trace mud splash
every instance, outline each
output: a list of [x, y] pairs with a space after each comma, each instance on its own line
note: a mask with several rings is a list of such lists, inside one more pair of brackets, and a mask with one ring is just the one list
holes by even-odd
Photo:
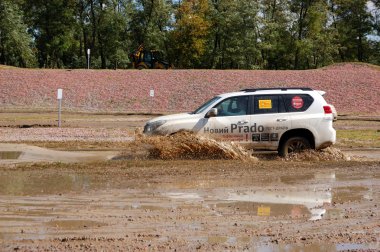
[[338, 149], [333, 147], [329, 147], [321, 150], [307, 150], [300, 153], [293, 153], [289, 155], [283, 160], [290, 161], [349, 161], [352, 159], [351, 158]]
[[249, 152], [239, 145], [233, 143], [219, 142], [213, 139], [207, 138], [206, 136], [198, 135], [188, 131], [182, 131], [173, 135], [167, 136], [147, 136], [140, 134], [136, 134], [136, 140], [130, 144], [130, 150], [124, 152], [117, 158], [124, 159], [135, 159], [142, 158], [167, 160], [190, 159], [200, 160], [211, 159], [225, 159], [251, 161], [257, 161], [257, 158], [253, 157]]

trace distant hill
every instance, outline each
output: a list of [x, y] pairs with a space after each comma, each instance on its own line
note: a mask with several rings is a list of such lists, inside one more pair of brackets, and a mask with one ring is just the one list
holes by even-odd
[[[301, 87], [305, 86], [326, 91], [325, 97], [328, 102], [334, 104], [340, 114], [347, 114], [380, 115], [380, 67], [366, 64], [342, 63], [320, 69], [299, 71], [293, 70], [167, 70], [64, 70], [11, 68], [0, 66], [0, 103], [2, 109], [52, 110], [56, 108], [56, 91], [59, 87], [64, 89], [63, 109], [67, 110], [93, 112], [133, 112], [137, 113], [153, 111], [162, 113], [169, 112], [192, 111], [208, 99], [220, 93], [235, 91], [250, 87]], [[153, 99], [149, 96], [150, 89], [155, 89], [155, 95]]]

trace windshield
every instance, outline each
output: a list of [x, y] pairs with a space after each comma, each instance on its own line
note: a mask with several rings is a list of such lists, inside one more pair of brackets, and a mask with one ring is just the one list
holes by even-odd
[[193, 112], [191, 113], [193, 114], [197, 114], [201, 113], [206, 109], [213, 103], [221, 98], [222, 97], [217, 97], [219, 96], [215, 97], [211, 99], [205, 103]]

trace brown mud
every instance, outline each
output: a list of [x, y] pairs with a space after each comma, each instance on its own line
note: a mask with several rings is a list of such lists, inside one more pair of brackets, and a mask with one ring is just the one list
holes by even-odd
[[380, 167], [379, 162], [336, 161], [314, 162], [263, 161], [247, 162], [236, 160], [179, 160], [175, 161], [143, 160], [123, 160], [89, 164], [39, 164], [21, 165], [0, 169], [0, 251], [83, 250], [87, 251], [112, 250], [171, 250], [184, 251], [195, 250], [208, 251], [212, 250], [289, 251], [309, 250], [318, 251], [340, 251], [344, 249], [361, 249], [366, 252], [379, 250], [380, 216]]
[[[183, 132], [169, 137], [142, 137], [133, 133], [136, 125], [141, 126], [143, 120], [117, 118], [116, 124], [111, 117], [97, 118], [96, 122], [74, 115], [66, 129], [33, 128], [29, 129], [0, 128], [0, 138], [13, 142], [0, 144], [0, 220], [0, 251], [206, 251], [380, 251], [380, 152], [378, 148], [366, 149], [345, 149], [329, 148], [322, 151], [312, 151], [296, 154], [286, 159], [279, 158], [275, 153], [249, 153], [234, 144], [222, 144], [213, 140]], [[55, 146], [54, 150], [27, 145], [30, 140], [42, 142], [48, 146]], [[31, 119], [21, 116], [29, 124], [36, 124], [34, 115]], [[87, 144], [91, 145], [97, 151], [87, 151]], [[79, 137], [81, 142], [66, 142]], [[350, 126], [352, 122], [345, 122], [343, 126]], [[128, 141], [119, 145], [120, 139]], [[76, 149], [82, 151], [66, 151]], [[376, 128], [378, 124], [370, 126]]]
[[250, 161], [257, 161], [257, 158], [253, 157], [250, 152], [246, 150], [239, 145], [232, 142], [219, 142], [213, 139], [186, 131], [182, 131], [169, 136], [145, 136], [141, 134], [137, 134], [135, 140], [131, 142], [129, 148], [119, 155], [116, 159], [135, 159], [140, 158], [168, 160], [177, 160], [181, 159], [194, 160], [219, 159], [245, 160]]

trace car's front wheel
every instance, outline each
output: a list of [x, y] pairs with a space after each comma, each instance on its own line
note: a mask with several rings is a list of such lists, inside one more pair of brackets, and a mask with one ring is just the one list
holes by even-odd
[[291, 137], [288, 139], [280, 146], [279, 153], [280, 156], [285, 157], [290, 154], [293, 153], [298, 153], [311, 148], [311, 145], [307, 138], [301, 137]]

